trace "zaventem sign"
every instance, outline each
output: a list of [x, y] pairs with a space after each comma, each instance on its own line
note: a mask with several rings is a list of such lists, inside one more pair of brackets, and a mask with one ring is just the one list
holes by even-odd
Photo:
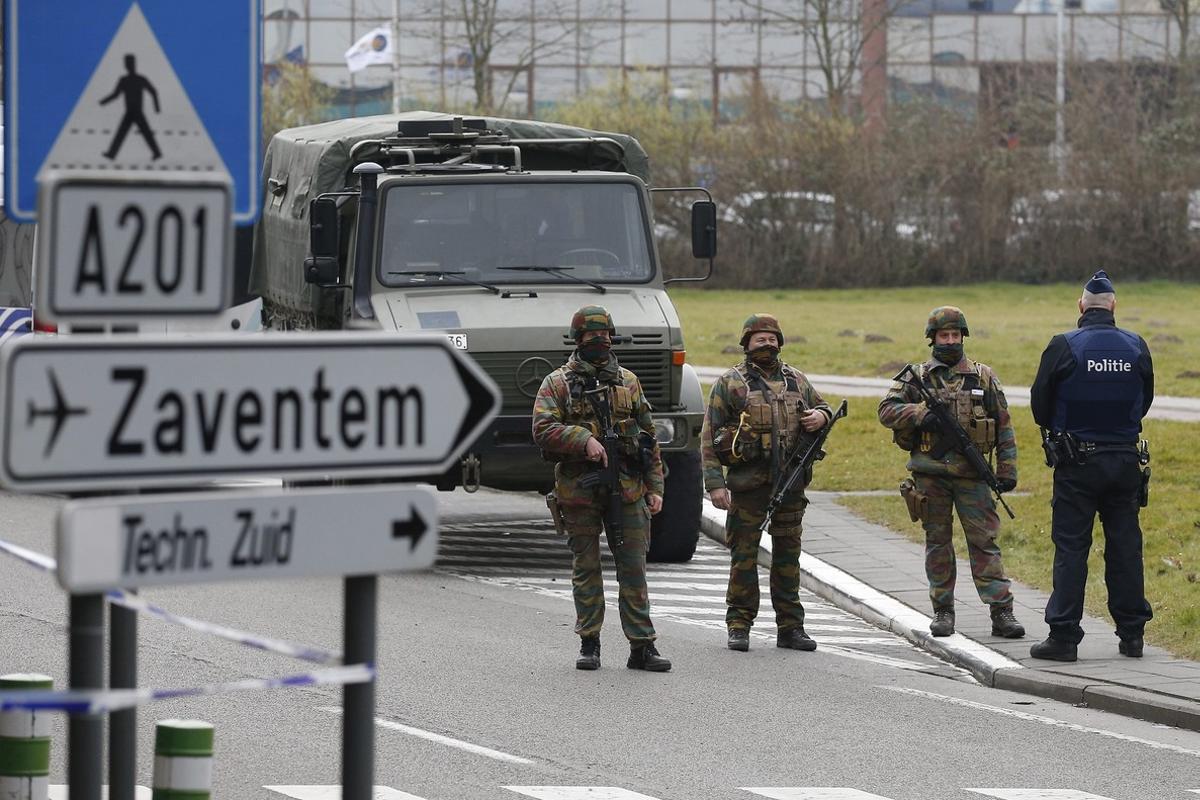
[[467, 355], [454, 350], [444, 337], [423, 334], [289, 334], [208, 337], [202, 339], [75, 337], [51, 339], [24, 337], [0, 350], [0, 422], [4, 449], [0, 461], [0, 483], [17, 490], [65, 490], [175, 484], [255, 473], [300, 477], [397, 477], [438, 475], [450, 468], [496, 413], [500, 396], [494, 384]]

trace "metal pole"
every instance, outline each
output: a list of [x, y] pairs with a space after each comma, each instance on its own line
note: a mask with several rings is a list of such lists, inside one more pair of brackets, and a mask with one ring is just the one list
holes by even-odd
[[1059, 0], [1059, 6], [1057, 12], [1056, 79], [1055, 151], [1055, 156], [1058, 180], [1060, 187], [1065, 183], [1066, 172], [1065, 127], [1064, 111], [1065, 101], [1065, 17], [1063, 7], [1064, 0]]
[[400, 0], [393, 0], [391, 24], [392, 56], [392, 114], [399, 114], [401, 109], [400, 46]]
[[[104, 596], [100, 594], [71, 594], [69, 600], [69, 683], [71, 689], [102, 689], [104, 680]], [[103, 715], [96, 713], [70, 714], [68, 725], [68, 774], [69, 794], [72, 800], [101, 800], [103, 756]]]
[[[109, 751], [108, 768], [111, 800], [134, 800], [136, 781], [136, 707], [109, 713]], [[137, 687], [137, 612], [111, 603], [110, 608], [110, 649], [109, 686], [114, 689], [132, 689]]]
[[[375, 682], [348, 684], [343, 689], [342, 800], [372, 800], [374, 774], [374, 740]], [[348, 665], [361, 664], [374, 665], [376, 656], [377, 594], [378, 579], [376, 575], [346, 577], [344, 581], [344, 663]]]

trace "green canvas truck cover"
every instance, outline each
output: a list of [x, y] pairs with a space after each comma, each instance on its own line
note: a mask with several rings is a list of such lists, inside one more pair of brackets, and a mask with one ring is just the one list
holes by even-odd
[[[275, 135], [267, 148], [263, 168], [264, 207], [255, 231], [249, 291], [274, 305], [303, 316], [335, 320], [341, 299], [304, 282], [302, 265], [309, 252], [308, 205], [317, 195], [354, 186], [352, 150], [357, 143], [395, 135], [399, 121], [452, 119], [455, 115], [415, 110], [404, 114], [349, 118], [284, 130]], [[522, 144], [523, 167], [530, 170], [592, 170], [629, 172], [649, 184], [649, 157], [635, 138], [624, 134], [593, 131], [560, 124], [465, 115], [469, 118], [483, 119], [487, 129], [508, 134], [513, 139], [608, 138], [613, 142]], [[358, 154], [358, 162], [370, 160], [369, 153]]]

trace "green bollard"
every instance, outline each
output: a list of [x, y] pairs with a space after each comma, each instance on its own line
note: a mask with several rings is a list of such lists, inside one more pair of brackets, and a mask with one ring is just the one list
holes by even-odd
[[[47, 800], [49, 788], [49, 777], [51, 718], [50, 712], [38, 711], [14, 710], [0, 712], [0, 800]], [[0, 677], [0, 690], [49, 690], [53, 688], [53, 678], [39, 674], [8, 674]]]
[[210, 800], [211, 796], [214, 729], [210, 723], [191, 720], [167, 720], [157, 723], [156, 728], [152, 794], [153, 800]]

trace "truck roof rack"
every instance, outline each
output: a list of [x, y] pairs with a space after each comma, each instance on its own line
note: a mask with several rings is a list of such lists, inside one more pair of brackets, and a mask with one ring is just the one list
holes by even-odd
[[399, 121], [396, 134], [379, 139], [364, 139], [351, 148], [351, 162], [375, 161], [389, 171], [418, 173], [441, 172], [524, 172], [522, 147], [544, 150], [558, 147], [603, 144], [614, 146], [623, 153], [623, 145], [609, 137], [587, 137], [514, 139], [507, 133], [488, 129], [484, 119], [456, 117], [449, 119], [407, 119]]

